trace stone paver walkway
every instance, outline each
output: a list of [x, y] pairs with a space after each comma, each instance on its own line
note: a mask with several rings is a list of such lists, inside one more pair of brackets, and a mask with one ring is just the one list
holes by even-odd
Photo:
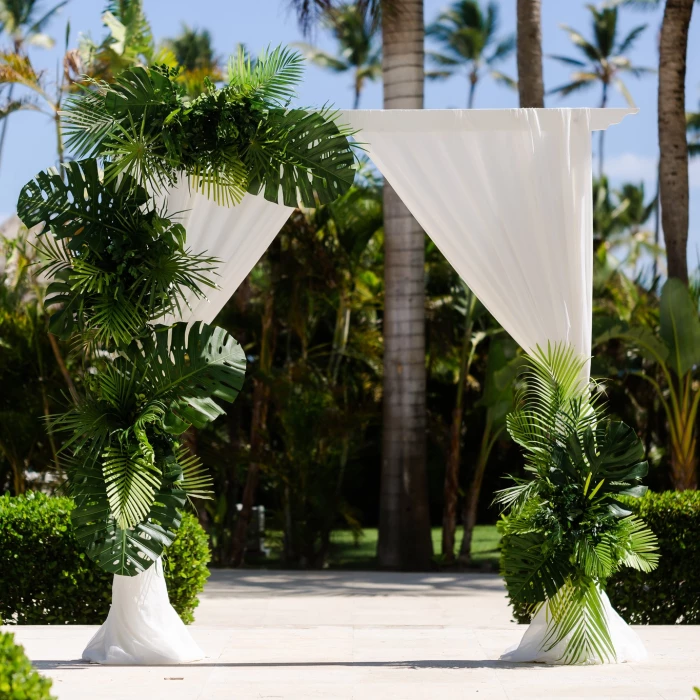
[[12, 628], [39, 670], [54, 679], [54, 694], [61, 700], [219, 700], [279, 699], [290, 700], [423, 700], [605, 698], [692, 700], [694, 685], [700, 685], [700, 627], [637, 627], [651, 657], [647, 663], [590, 667], [550, 667], [506, 664], [496, 661], [501, 652], [518, 641], [524, 629], [511, 622], [501, 581], [496, 575], [406, 574], [343, 572], [298, 573], [289, 572], [214, 571], [203, 595], [191, 633], [209, 656], [206, 661], [188, 666], [142, 667], [99, 667], [77, 661], [95, 626], [29, 626]]

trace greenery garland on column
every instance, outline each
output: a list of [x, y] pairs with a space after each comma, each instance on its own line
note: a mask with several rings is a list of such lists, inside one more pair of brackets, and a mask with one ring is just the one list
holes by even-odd
[[534, 612], [546, 604], [548, 608], [548, 627], [542, 650], [546, 652], [565, 641], [565, 651], [560, 661], [569, 664], [617, 660], [601, 595], [608, 579], [624, 565], [647, 573], [658, 566], [658, 540], [646, 524], [626, 507], [624, 497], [639, 498], [647, 490], [640, 482], [648, 471], [643, 445], [634, 431], [623, 423], [606, 418], [599, 389], [582, 380], [588, 359], [578, 357], [570, 346], [559, 345], [528, 355], [516, 410], [507, 416], [507, 429], [514, 440], [525, 449], [526, 469], [533, 478], [513, 479], [515, 485], [497, 493], [496, 500], [508, 514], [499, 524], [503, 534], [501, 567], [511, 601]]
[[292, 206], [328, 203], [351, 188], [354, 176], [354, 158], [347, 131], [337, 126], [331, 112], [287, 108], [303, 70], [301, 56], [279, 47], [252, 62], [241, 53], [229, 62], [228, 82], [219, 89], [207, 80], [204, 94], [190, 100], [176, 79], [177, 71], [165, 67], [135, 68], [122, 72], [113, 84], [93, 81], [84, 91], [67, 101], [62, 119], [69, 150], [79, 159], [39, 174], [21, 190], [17, 213], [28, 228], [41, 225], [39, 248], [46, 261], [44, 270], [53, 280], [47, 292], [51, 331], [82, 349], [86, 368], [83, 391], [69, 410], [53, 419], [54, 429], [70, 433], [63, 459], [76, 507], [71, 514], [76, 536], [92, 559], [108, 572], [131, 577], [149, 568], [173, 541], [188, 499], [210, 495], [212, 482], [199, 460], [188, 452], [180, 437], [189, 426], [201, 427], [224, 412], [217, 401], [232, 402], [240, 391], [245, 373], [245, 355], [238, 343], [222, 329], [201, 323], [162, 325], [162, 319], [169, 314], [182, 317], [187, 292], [203, 297], [218, 263], [214, 258], [187, 250], [185, 229], [161, 203], [168, 188], [187, 176], [191, 187], [224, 205], [235, 206], [247, 192]]

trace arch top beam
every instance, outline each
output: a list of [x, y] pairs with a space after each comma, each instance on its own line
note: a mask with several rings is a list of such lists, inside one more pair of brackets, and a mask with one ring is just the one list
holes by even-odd
[[530, 130], [533, 116], [544, 130], [559, 122], [566, 114], [574, 118], [581, 117], [589, 119], [589, 130], [594, 131], [604, 130], [613, 125], [620, 123], [626, 116], [637, 114], [639, 110], [635, 108], [562, 108], [526, 109], [514, 108], [512, 109], [470, 109], [402, 110], [340, 110], [336, 123], [349, 125], [354, 129], [373, 132], [470, 131], [474, 130], [485, 131], [505, 130], [509, 131]]

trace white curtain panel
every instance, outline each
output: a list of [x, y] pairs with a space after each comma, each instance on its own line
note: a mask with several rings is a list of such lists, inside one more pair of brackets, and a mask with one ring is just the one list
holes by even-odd
[[608, 128], [636, 109], [516, 109], [508, 110], [429, 110], [343, 111], [339, 120], [358, 130], [356, 138], [432, 240], [479, 299], [510, 334], [526, 351], [550, 341], [571, 343], [582, 355], [591, 353], [592, 275], [592, 213], [591, 130]]

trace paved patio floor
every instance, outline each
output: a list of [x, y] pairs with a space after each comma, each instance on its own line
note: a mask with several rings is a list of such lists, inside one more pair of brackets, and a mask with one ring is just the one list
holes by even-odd
[[100, 667], [77, 660], [96, 627], [78, 626], [29, 626], [12, 628], [37, 668], [54, 680], [54, 693], [61, 700], [165, 699], [170, 700], [266, 699], [333, 700], [458, 700], [593, 698], [658, 698], [692, 700], [694, 685], [700, 685], [700, 627], [642, 627], [636, 628], [651, 655], [648, 663], [590, 667], [551, 667], [499, 663], [500, 652], [520, 639], [524, 629], [511, 622], [500, 578], [486, 574], [454, 575], [335, 572], [308, 573], [286, 572], [214, 571], [203, 595], [191, 633], [210, 657], [203, 662], [186, 666], [142, 667]]

